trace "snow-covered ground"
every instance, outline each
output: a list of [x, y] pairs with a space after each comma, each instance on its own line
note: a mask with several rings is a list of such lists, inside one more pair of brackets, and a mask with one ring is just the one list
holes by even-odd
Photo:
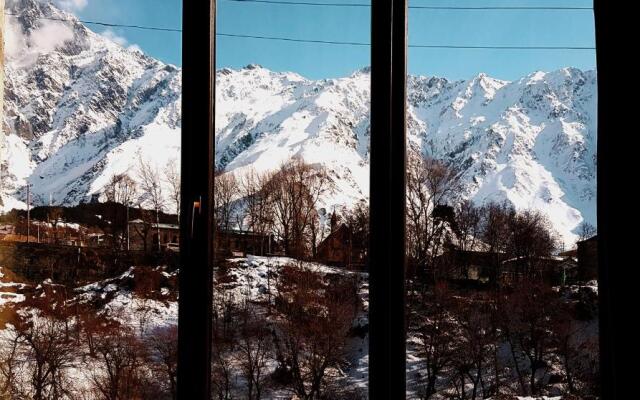
[[[220, 265], [215, 276], [215, 307], [222, 307], [229, 301], [239, 307], [248, 302], [265, 325], [277, 324], [280, 317], [276, 312], [271, 314], [271, 307], [276, 310], [277, 282], [285, 268], [298, 268], [323, 277], [327, 283], [339, 276], [357, 278], [360, 306], [351, 325], [356, 333], [347, 337], [344, 349], [344, 361], [339, 368], [330, 368], [327, 372], [335, 384], [343, 388], [359, 389], [364, 394], [368, 385], [368, 273], [356, 272], [312, 262], [304, 262], [286, 257], [268, 257], [248, 256], [228, 259]], [[158, 329], [177, 325], [178, 308], [177, 297], [177, 271], [168, 272], [164, 267], [132, 267], [127, 271], [118, 276], [80, 286], [72, 290], [66, 304], [95, 305], [96, 313], [107, 319], [131, 328], [133, 332], [142, 337], [153, 335]], [[18, 314], [41, 318], [43, 312], [36, 307], [52, 305], [54, 310], [64, 287], [49, 280], [36, 284], [26, 283], [6, 268], [0, 268], [0, 314], [5, 315], [7, 310], [18, 310]], [[408, 398], [418, 398], [420, 376], [424, 376], [424, 360], [420, 355], [420, 337], [410, 331], [407, 340], [407, 364]], [[555, 289], [566, 302], [576, 302], [586, 299], [589, 305], [597, 296], [597, 283], [593, 281], [585, 284]], [[598, 325], [596, 318], [572, 323], [572, 328], [577, 334], [574, 340], [585, 342], [597, 339]], [[290, 388], [273, 386], [268, 388], [264, 398], [279, 399], [290, 399], [292, 395]], [[79, 364], [68, 371], [80, 381], [87, 378], [86, 364]], [[10, 322], [0, 327], [0, 339], [9, 337], [14, 328]], [[500, 353], [504, 363], [509, 363], [511, 355], [507, 343], [502, 343]], [[522, 397], [523, 400], [556, 400], [560, 397]], [[278, 365], [273, 358], [268, 362], [267, 373], [273, 372]], [[240, 374], [233, 379], [240, 391], [243, 379]], [[550, 372], [557, 374], [559, 360], [552, 362]], [[549, 394], [555, 394], [553, 390], [561, 391], [563, 386], [551, 387]], [[154, 281], [151, 286], [145, 284]]]
[[[363, 272], [355, 272], [314, 262], [305, 262], [286, 257], [263, 257], [250, 255], [245, 258], [232, 258], [227, 260], [228, 268], [224, 273], [224, 282], [214, 282], [216, 293], [224, 299], [231, 299], [239, 304], [248, 301], [263, 305], [267, 302], [274, 302], [277, 294], [276, 283], [279, 275], [285, 266], [292, 266], [321, 275], [357, 276], [361, 306], [352, 324], [354, 328], [363, 328], [364, 336], [353, 335], [348, 337], [345, 346], [345, 363], [339, 371], [329, 371], [328, 373], [336, 378], [339, 383], [345, 387], [360, 389], [364, 394], [368, 385], [368, 274]], [[287, 388], [270, 393], [271, 398], [289, 398], [290, 392]], [[269, 319], [264, 315], [265, 322]]]

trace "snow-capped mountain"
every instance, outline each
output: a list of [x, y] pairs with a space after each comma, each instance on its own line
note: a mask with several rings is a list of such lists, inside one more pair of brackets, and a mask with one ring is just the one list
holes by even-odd
[[[513, 82], [501, 81], [481, 74], [469, 80], [452, 81], [442, 78], [411, 76], [408, 82], [408, 135], [410, 150], [449, 161], [464, 171], [464, 189], [462, 196], [480, 203], [490, 200], [511, 202], [519, 209], [532, 208], [544, 211], [569, 244], [574, 238], [571, 233], [582, 220], [595, 224], [596, 166], [596, 72], [567, 68], [550, 73], [537, 72]], [[336, 189], [328, 202], [346, 203], [368, 195], [370, 74], [366, 68], [345, 78], [313, 81], [291, 73], [275, 73], [254, 64], [238, 71], [227, 69], [218, 71], [216, 161], [231, 172], [249, 168], [263, 170], [273, 168], [294, 156], [327, 167]]]
[[[7, 10], [21, 16], [7, 19], [11, 39], [8, 44], [4, 127], [5, 137], [1, 139], [2, 185], [0, 192], [6, 209], [25, 201], [25, 183], [31, 183], [35, 204], [48, 202], [72, 204], [87, 200], [95, 193], [99, 193], [113, 174], [127, 172], [135, 178], [140, 158], [151, 161], [160, 168], [179, 155], [181, 70], [118, 45], [84, 27], [74, 17], [38, 0], [13, 0]], [[410, 76], [408, 84], [408, 133], [411, 150], [450, 161], [464, 170], [464, 196], [476, 201], [507, 200], [519, 208], [536, 208], [547, 214], [568, 243], [573, 239], [572, 232], [583, 219], [595, 225], [596, 163], [596, 72], [567, 68], [547, 73], [537, 72], [510, 83], [481, 74], [468, 80], [454, 81], [434, 77]], [[250, 168], [262, 171], [273, 169], [294, 156], [327, 168], [333, 184], [332, 192], [325, 200], [325, 205], [348, 204], [368, 195], [370, 74], [367, 68], [340, 79], [310, 80], [294, 73], [276, 73], [254, 64], [239, 70], [223, 69], [217, 71], [216, 165], [238, 173]], [[59, 30], [58, 41], [42, 40], [52, 30]], [[10, 50], [14, 41], [24, 46]], [[43, 20], [43, 16], [67, 21]]]
[[179, 159], [181, 104], [181, 73], [178, 68], [164, 64], [132, 49], [125, 49], [107, 38], [90, 31], [73, 16], [44, 1], [36, 0], [13, 0], [7, 2], [6, 32], [5, 99], [3, 131], [5, 135], [2, 145], [2, 188], [4, 208], [21, 205], [26, 199], [25, 184], [32, 184], [32, 203], [74, 204], [101, 190], [113, 174], [133, 171], [140, 158], [153, 161], [161, 168], [171, 159]]

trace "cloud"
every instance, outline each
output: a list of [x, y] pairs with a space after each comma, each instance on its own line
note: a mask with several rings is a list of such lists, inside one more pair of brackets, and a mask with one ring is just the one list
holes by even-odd
[[141, 47], [139, 45], [135, 44], [131, 44], [131, 45], [127, 47], [128, 50], [137, 52], [142, 53], [143, 53], [143, 51]]
[[113, 42], [123, 47], [126, 47], [128, 43], [128, 40], [124, 37], [118, 34], [109, 28], [108, 28], [99, 34], [108, 40]]
[[79, 11], [83, 9], [87, 6], [88, 2], [88, 0], [54, 0], [54, 3], [59, 7], [65, 10], [70, 11]]
[[39, 55], [49, 53], [64, 45], [65, 42], [73, 40], [74, 36], [74, 31], [66, 23], [59, 21], [42, 21], [40, 26], [27, 34], [23, 32], [21, 26], [12, 19], [7, 19], [5, 23], [5, 54], [8, 59], [13, 59], [18, 60], [20, 64], [25, 65], [33, 63]]
[[136, 44], [130, 44], [128, 40], [123, 36], [120, 35], [108, 27], [107, 29], [100, 33], [101, 36], [114, 43], [128, 50], [143, 53], [143, 52], [140, 46]]
[[57, 21], [49, 21], [46, 23], [42, 24], [42, 26], [32, 32], [30, 36], [29, 43], [32, 48], [40, 53], [48, 53], [63, 45], [66, 42], [74, 38], [74, 32], [68, 25], [63, 22]]

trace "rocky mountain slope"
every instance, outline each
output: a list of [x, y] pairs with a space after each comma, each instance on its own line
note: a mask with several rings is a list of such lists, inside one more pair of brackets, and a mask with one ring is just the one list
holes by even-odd
[[[135, 178], [140, 159], [150, 161], [160, 170], [173, 159], [180, 158], [181, 71], [136, 51], [124, 48], [87, 29], [72, 16], [38, 0], [14, 0], [8, 3], [8, 30], [4, 135], [0, 140], [1, 183], [0, 192], [4, 209], [24, 206], [26, 183], [32, 184], [33, 202], [72, 204], [89, 200], [93, 194], [99, 193], [113, 174], [127, 172]], [[468, 80], [454, 81], [436, 77], [410, 76], [408, 84], [408, 133], [411, 150], [450, 161], [464, 170], [464, 195], [480, 203], [489, 200], [508, 200], [519, 208], [536, 208], [547, 214], [567, 241], [573, 240], [572, 232], [583, 219], [595, 225], [596, 161], [596, 72], [567, 68], [552, 72], [535, 72], [511, 83], [480, 74]], [[324, 206], [349, 203], [368, 195], [370, 72], [365, 68], [341, 79], [309, 80], [294, 73], [277, 73], [254, 64], [238, 70], [217, 70], [216, 163], [229, 171], [270, 170], [296, 155], [328, 169], [333, 185]]]

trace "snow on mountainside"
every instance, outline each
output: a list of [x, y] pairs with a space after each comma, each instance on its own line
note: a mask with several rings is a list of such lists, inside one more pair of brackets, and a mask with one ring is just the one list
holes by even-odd
[[[595, 224], [596, 164], [596, 72], [566, 68], [552, 73], [537, 72], [514, 82], [500, 81], [481, 74], [467, 81], [451, 81], [441, 78], [411, 76], [408, 83], [408, 135], [411, 150], [447, 160], [463, 169], [465, 187], [462, 195], [479, 203], [490, 200], [511, 202], [518, 208], [535, 208], [547, 214], [568, 243], [575, 239], [571, 233], [583, 219]], [[365, 68], [346, 78], [311, 81], [290, 73], [275, 73], [254, 64], [238, 71], [224, 69], [218, 72], [216, 162], [232, 172], [252, 167], [261, 170], [274, 168], [294, 156], [327, 167], [337, 190], [328, 200], [327, 204], [353, 201], [368, 195], [369, 121], [369, 72]]]
[[[56, 204], [73, 204], [87, 199], [88, 195], [99, 191], [113, 174], [131, 171], [139, 162], [139, 158], [152, 159], [161, 167], [170, 159], [179, 157], [181, 104], [181, 74], [178, 68], [157, 61], [134, 50], [128, 50], [89, 30], [73, 16], [39, 0], [14, 0], [8, 2], [6, 23], [7, 38], [5, 104], [3, 130], [6, 136], [3, 142], [3, 168], [1, 192], [22, 201], [26, 199], [25, 184], [32, 184], [33, 202], [37, 204], [48, 203], [50, 198]], [[4, 197], [5, 203], [14, 206], [17, 202]]]
[[[8, 10], [22, 17], [9, 19], [4, 139], [0, 139], [2, 170], [0, 194], [6, 210], [25, 200], [25, 183], [31, 183], [35, 203], [48, 203], [50, 192], [54, 203], [74, 204], [89, 199], [93, 193], [99, 193], [112, 174], [128, 171], [135, 178], [139, 158], [150, 159], [161, 169], [170, 159], [179, 157], [181, 70], [150, 58], [137, 51], [125, 49], [83, 27], [73, 16], [37, 0], [14, 0], [8, 3]], [[411, 150], [448, 160], [464, 169], [464, 196], [479, 202], [506, 199], [519, 208], [535, 208], [545, 212], [568, 243], [574, 238], [571, 232], [583, 219], [595, 225], [596, 161], [596, 72], [567, 68], [548, 73], [537, 72], [510, 83], [481, 74], [469, 80], [451, 81], [443, 78], [411, 76], [408, 83], [408, 133]], [[293, 73], [277, 73], [253, 64], [239, 70], [223, 69], [217, 71], [216, 164], [236, 173], [252, 167], [259, 171], [274, 169], [294, 155], [327, 168], [334, 186], [324, 205], [349, 203], [368, 195], [369, 125], [369, 72], [366, 68], [342, 79], [310, 80]], [[42, 16], [64, 19], [69, 22], [42, 20]], [[58, 42], [52, 43], [50, 31], [57, 31]]]

